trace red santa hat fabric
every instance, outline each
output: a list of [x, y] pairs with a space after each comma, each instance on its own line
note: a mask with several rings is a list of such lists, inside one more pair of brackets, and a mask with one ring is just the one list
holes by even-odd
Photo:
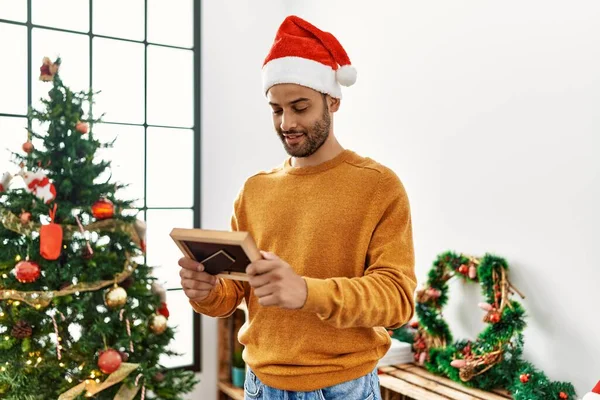
[[262, 74], [264, 94], [275, 84], [291, 83], [298, 84], [332, 96], [338, 98], [342, 97], [341, 86], [350, 86], [356, 82], [357, 73], [345, 50], [336, 38], [331, 33], [323, 31], [298, 16], [289, 16], [283, 22], [278, 29], [272, 46], [263, 64]]
[[592, 392], [587, 393], [583, 398], [583, 400], [600, 400], [600, 381], [598, 381], [598, 382], [594, 388], [593, 387]]

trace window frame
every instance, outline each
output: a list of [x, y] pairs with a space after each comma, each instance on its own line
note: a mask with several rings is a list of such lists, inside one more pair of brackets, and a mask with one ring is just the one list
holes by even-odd
[[[200, 129], [201, 109], [201, 55], [200, 51], [201, 13], [201, 0], [192, 0], [193, 20], [193, 47], [183, 47], [152, 42], [148, 42], [148, 0], [144, 0], [144, 40], [138, 40], [98, 34], [93, 33], [93, 2], [102, 0], [89, 0], [89, 32], [83, 32], [36, 24], [32, 24], [32, 0], [26, 0], [27, 6], [27, 22], [22, 22], [0, 18], [0, 23], [27, 27], [27, 108], [32, 106], [32, 84], [33, 80], [32, 69], [33, 64], [32, 45], [32, 29], [37, 28], [79, 35], [88, 36], [89, 44], [89, 87], [96, 90], [93, 85], [93, 41], [95, 37], [122, 41], [140, 44], [144, 44], [144, 120], [143, 124], [115, 122], [101, 122], [107, 125], [117, 125], [144, 126], [144, 191], [143, 206], [134, 208], [146, 218], [146, 210], [191, 209], [193, 213], [193, 228], [201, 228], [201, 133]], [[193, 202], [192, 207], [147, 207], [147, 144], [148, 128], [162, 128], [189, 129], [191, 127], [155, 125], [147, 124], [148, 86], [148, 46], [157, 46], [175, 49], [193, 51], [193, 125], [191, 129], [193, 133]], [[184, 369], [198, 372], [202, 371], [201, 358], [201, 344], [202, 332], [201, 319], [199, 313], [193, 312], [192, 336], [193, 348], [193, 364], [172, 367], [175, 369]], [[19, 118], [27, 118], [28, 129], [32, 129], [32, 121], [24, 114], [3, 113], [0, 109], [0, 117]], [[182, 291], [182, 287], [167, 287], [165, 291], [170, 292]], [[167, 236], [164, 241], [170, 241]]]

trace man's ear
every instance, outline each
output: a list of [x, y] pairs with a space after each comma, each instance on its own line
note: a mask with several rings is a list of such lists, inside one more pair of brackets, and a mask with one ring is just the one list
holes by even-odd
[[335, 98], [328, 95], [327, 96], [327, 100], [329, 111], [332, 113], [337, 112], [339, 109], [341, 100], [339, 98]]

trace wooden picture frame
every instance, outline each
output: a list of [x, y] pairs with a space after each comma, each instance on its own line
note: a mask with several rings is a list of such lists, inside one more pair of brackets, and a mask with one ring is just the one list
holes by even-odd
[[170, 235], [184, 255], [204, 264], [206, 272], [221, 278], [237, 280], [248, 281], [249, 277], [245, 272], [246, 267], [252, 262], [263, 258], [252, 236], [247, 232], [198, 229], [173, 228]]

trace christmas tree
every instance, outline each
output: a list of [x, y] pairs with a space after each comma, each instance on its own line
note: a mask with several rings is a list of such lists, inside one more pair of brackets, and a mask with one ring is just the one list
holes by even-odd
[[111, 147], [112, 143], [102, 143], [93, 136], [93, 125], [101, 121], [84, 112], [86, 108], [92, 109], [94, 92], [90, 91], [72, 92], [59, 77], [60, 58], [53, 62], [45, 57], [39, 78], [52, 86], [48, 98], [42, 99], [43, 110], [30, 109], [29, 118], [44, 127], [44, 132], [28, 129], [28, 139], [21, 151], [13, 153], [16, 172], [3, 174], [0, 186], [0, 398], [12, 400], [55, 399], [181, 399], [183, 393], [191, 391], [196, 382], [193, 372], [179, 369], [168, 370], [159, 363], [160, 355], [175, 355], [167, 347], [175, 332], [167, 325], [168, 311], [164, 291], [152, 275], [152, 269], [144, 264], [145, 240], [145, 223], [136, 217], [123, 212], [131, 207], [132, 202], [116, 199], [115, 192], [126, 185], [98, 180], [102, 173], [110, 167], [110, 161], [98, 161], [94, 155], [99, 148]]

